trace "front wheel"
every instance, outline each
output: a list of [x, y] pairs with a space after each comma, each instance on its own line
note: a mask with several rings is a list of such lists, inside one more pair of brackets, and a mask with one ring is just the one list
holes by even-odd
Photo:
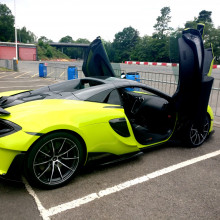
[[70, 180], [70, 179], [76, 172], [81, 164], [83, 160], [83, 155], [82, 146], [79, 140], [74, 136], [70, 134], [63, 132], [56, 132], [47, 135], [34, 144], [34, 145], [28, 153], [27, 155], [26, 162], [25, 171], [27, 179], [33, 184], [41, 187], [50, 189], [63, 185]]
[[198, 129], [194, 123], [190, 123], [190, 124], [187, 128], [185, 133], [185, 137], [184, 137], [186, 144], [190, 147], [197, 147], [203, 144], [203, 143], [207, 138], [209, 134], [210, 124], [210, 119], [208, 115], [207, 114], [205, 121], [205, 122], [202, 129]]

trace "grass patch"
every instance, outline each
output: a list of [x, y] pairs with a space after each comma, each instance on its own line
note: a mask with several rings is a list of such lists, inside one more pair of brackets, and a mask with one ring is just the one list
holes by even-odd
[[0, 72], [11, 72], [13, 70], [5, 68], [3, 68], [5, 67], [0, 67]]

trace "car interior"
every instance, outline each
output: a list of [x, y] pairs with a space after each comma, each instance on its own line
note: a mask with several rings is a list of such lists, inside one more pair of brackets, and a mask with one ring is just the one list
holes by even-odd
[[140, 143], [144, 145], [159, 142], [164, 140], [168, 138], [171, 134], [174, 128], [176, 119], [175, 111], [173, 111], [173, 107], [171, 105], [167, 100], [152, 93], [150, 93], [141, 89], [141, 91], [132, 91], [132, 88], [124, 88], [120, 90], [120, 92], [122, 101], [126, 116], [127, 116], [131, 124], [136, 140]]

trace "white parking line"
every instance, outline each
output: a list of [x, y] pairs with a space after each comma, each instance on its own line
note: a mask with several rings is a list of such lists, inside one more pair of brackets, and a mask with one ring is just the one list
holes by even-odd
[[48, 74], [46, 75], [48, 76], [52, 75], [54, 72], [53, 70], [52, 72], [51, 72]]
[[60, 76], [60, 78], [64, 75], [65, 71], [63, 71]]
[[40, 201], [34, 191], [31, 187], [27, 182], [25, 178], [24, 177], [22, 178], [26, 188], [29, 194], [33, 197], [35, 201], [39, 211], [41, 215], [44, 220], [49, 220], [50, 218], [48, 216], [47, 211], [42, 205]]
[[13, 78], [19, 78], [24, 75], [28, 74], [30, 71], [28, 72], [26, 72], [22, 74], [15, 77]]
[[1, 76], [0, 78], [3, 78], [9, 76], [7, 75], [3, 75], [5, 76]]
[[123, 190], [142, 183], [146, 182], [150, 180], [169, 173], [174, 171], [188, 166], [199, 162], [216, 156], [220, 155], [220, 150], [214, 152], [195, 158], [176, 164], [151, 173], [122, 183], [109, 188], [107, 188], [98, 192], [95, 192], [84, 197], [53, 207], [49, 209], [45, 209], [41, 203], [39, 199], [31, 187], [24, 178], [23, 180], [26, 188], [30, 195], [33, 196], [41, 215], [43, 219], [44, 220], [49, 220], [51, 216], [58, 214], [67, 210], [73, 209], [82, 205], [103, 197]]
[[32, 78], [38, 75], [38, 73], [36, 73], [30, 77], [32, 77]]

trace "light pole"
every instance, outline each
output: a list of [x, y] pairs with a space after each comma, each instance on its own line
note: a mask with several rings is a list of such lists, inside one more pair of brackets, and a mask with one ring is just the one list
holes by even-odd
[[16, 54], [16, 58], [15, 56], [16, 60], [16, 64], [18, 61], [18, 54], [17, 41], [17, 34], [16, 21], [16, 1], [14, 0], [14, 7], [15, 21], [15, 40]]

